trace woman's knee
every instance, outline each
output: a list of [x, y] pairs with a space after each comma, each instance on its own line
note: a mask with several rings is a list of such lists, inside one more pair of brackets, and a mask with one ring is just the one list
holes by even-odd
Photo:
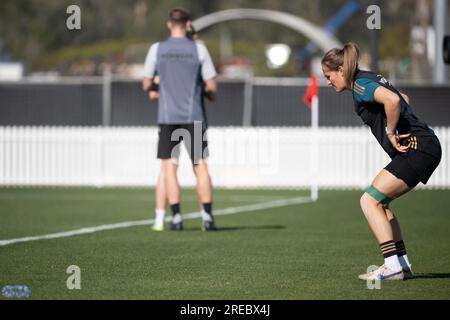
[[361, 208], [365, 211], [365, 209], [371, 207], [369, 206], [374, 206], [377, 204], [376, 200], [371, 197], [367, 192], [364, 192], [360, 199], [360, 204]]

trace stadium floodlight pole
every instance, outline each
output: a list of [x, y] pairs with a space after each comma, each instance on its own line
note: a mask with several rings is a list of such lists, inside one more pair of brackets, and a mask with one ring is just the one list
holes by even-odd
[[313, 138], [312, 141], [312, 151], [311, 153], [313, 169], [313, 174], [311, 186], [311, 198], [314, 202], [318, 200], [318, 190], [319, 168], [319, 137], [318, 133], [319, 119], [319, 99], [317, 94], [312, 97], [311, 108], [311, 125]]

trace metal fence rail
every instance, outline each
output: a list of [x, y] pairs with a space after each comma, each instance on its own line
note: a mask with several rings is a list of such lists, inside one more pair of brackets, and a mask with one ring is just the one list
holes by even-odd
[[[208, 133], [211, 156], [208, 160], [214, 185], [218, 187], [232, 187], [308, 188], [316, 178], [320, 188], [364, 188], [369, 184], [378, 171], [386, 165], [389, 160], [366, 127], [346, 127], [340, 128], [324, 127], [319, 130], [319, 177], [314, 177], [312, 170], [312, 141], [310, 128], [252, 127], [231, 127], [227, 128], [211, 128]], [[160, 165], [156, 157], [157, 127], [0, 127], [0, 186], [155, 186]], [[435, 128], [443, 148], [443, 157], [440, 165], [425, 188], [450, 188], [450, 127]], [[195, 181], [190, 162], [183, 147], [179, 172], [180, 183], [184, 186], [193, 186]]]
[[[55, 82], [38, 83], [27, 81], [16, 83], [0, 83], [0, 126], [21, 126], [26, 125], [51, 126], [156, 126], [157, 103], [149, 101], [146, 93], [142, 91], [140, 82], [136, 80], [102, 77], [85, 79], [66, 79]], [[310, 126], [309, 109], [303, 105], [302, 100], [307, 84], [307, 79], [287, 78], [251, 78], [246, 80], [219, 79], [217, 100], [213, 103], [206, 102], [206, 109], [209, 125], [214, 126]], [[450, 85], [439, 86], [400, 84], [400, 89], [410, 96], [413, 109], [420, 119], [433, 126], [450, 126], [450, 109], [447, 104], [450, 99]], [[319, 90], [320, 105], [319, 126], [361, 126], [361, 121], [354, 113], [353, 103], [350, 92], [336, 94], [333, 89], [326, 87], [323, 82]]]

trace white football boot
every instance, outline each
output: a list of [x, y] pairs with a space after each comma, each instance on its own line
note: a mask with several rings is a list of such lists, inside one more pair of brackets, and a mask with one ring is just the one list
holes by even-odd
[[371, 280], [369, 281], [377, 280], [381, 281], [386, 280], [404, 280], [405, 276], [403, 270], [393, 270], [389, 269], [386, 265], [382, 265], [382, 266], [372, 272], [360, 275], [359, 276], [358, 278], [362, 280]]
[[152, 230], [155, 231], [163, 231], [164, 229], [164, 222], [160, 223], [157, 223], [155, 222], [152, 227]]

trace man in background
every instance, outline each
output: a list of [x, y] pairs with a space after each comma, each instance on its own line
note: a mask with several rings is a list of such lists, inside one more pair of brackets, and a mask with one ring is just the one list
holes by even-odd
[[[215, 80], [216, 72], [208, 51], [205, 45], [194, 41], [186, 36], [190, 26], [189, 14], [185, 9], [175, 8], [170, 11], [167, 26], [170, 31], [170, 37], [165, 41], [156, 43], [151, 46], [147, 55], [144, 70], [143, 90], [151, 91], [155, 73], [159, 76], [159, 91], [158, 114], [159, 134], [158, 153], [157, 157], [162, 160], [162, 180], [172, 214], [171, 230], [183, 230], [183, 225], [180, 202], [180, 188], [177, 177], [179, 150], [180, 141], [184, 141], [193, 164], [193, 168], [197, 181], [197, 192], [202, 208], [202, 229], [206, 231], [217, 231], [214, 221], [212, 211], [212, 187], [211, 180], [205, 159], [208, 155], [206, 136], [206, 120], [202, 96], [203, 92], [207, 96], [214, 98], [217, 86]], [[162, 229], [165, 214], [157, 209], [154, 229]]]

